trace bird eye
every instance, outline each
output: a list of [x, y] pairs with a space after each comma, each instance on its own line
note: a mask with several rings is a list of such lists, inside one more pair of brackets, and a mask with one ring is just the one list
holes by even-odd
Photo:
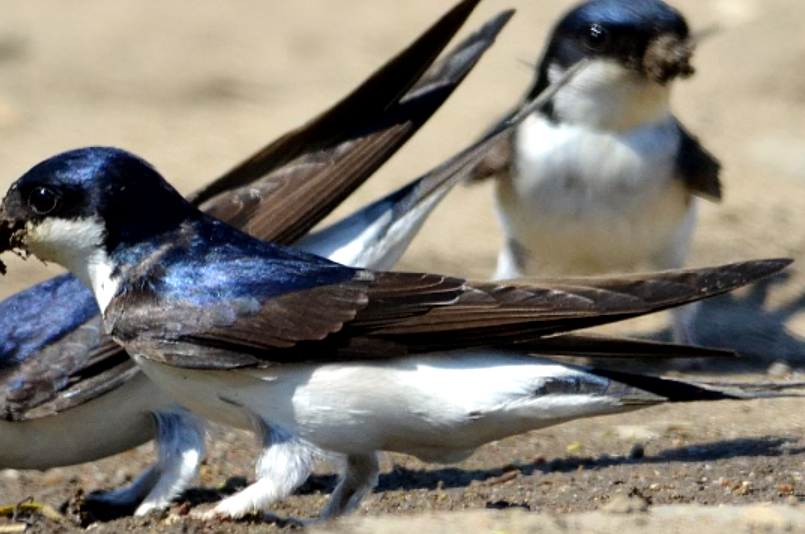
[[591, 50], [600, 50], [605, 47], [609, 39], [609, 32], [600, 24], [594, 23], [587, 27], [582, 36], [585, 46]]
[[29, 195], [28, 200], [28, 204], [33, 211], [39, 215], [45, 215], [51, 212], [57, 208], [60, 201], [60, 197], [55, 191], [47, 187], [41, 186], [33, 189]]

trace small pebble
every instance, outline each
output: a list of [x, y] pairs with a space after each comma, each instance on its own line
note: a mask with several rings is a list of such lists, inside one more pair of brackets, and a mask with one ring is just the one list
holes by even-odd
[[119, 468], [114, 474], [111, 479], [110, 485], [113, 487], [120, 487], [126, 484], [131, 481], [131, 475], [127, 469], [123, 468]]
[[777, 486], [777, 490], [779, 493], [788, 494], [793, 492], [793, 487], [789, 484], [781, 484]]
[[60, 485], [66, 482], [66, 478], [63, 470], [59, 469], [54, 469], [49, 471], [44, 475], [43, 479], [46, 485], [53, 486]]
[[505, 472], [516, 471], [520, 471], [519, 470], [521, 466], [518, 462], [511, 462], [513, 463], [508, 463], [501, 468]]
[[487, 486], [493, 486], [503, 484], [510, 481], [515, 479], [520, 473], [519, 469], [513, 471], [509, 471], [498, 477], [488, 479], [481, 484]]
[[6, 470], [2, 471], [2, 477], [9, 481], [17, 481], [21, 478], [21, 474], [19, 470], [11, 469]]

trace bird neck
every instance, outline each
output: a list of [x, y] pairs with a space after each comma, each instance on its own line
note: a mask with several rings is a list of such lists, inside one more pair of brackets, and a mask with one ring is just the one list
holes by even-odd
[[[552, 114], [560, 123], [586, 127], [598, 130], [621, 132], [631, 130], [642, 125], [654, 123], [666, 119], [671, 115], [670, 102], [670, 81], [664, 85], [654, 83], [635, 73], [626, 69], [615, 61], [597, 60], [585, 67], [564, 87], [557, 93], [552, 102]], [[549, 79], [554, 80], [562, 76], [562, 69], [553, 66], [548, 73]]]
[[102, 310], [117, 291], [111, 287], [109, 282], [116, 268], [116, 263], [104, 245], [105, 229], [102, 221], [98, 218], [90, 217], [69, 220], [57, 218], [46, 219], [37, 225], [30, 225], [25, 239], [28, 250], [44, 261], [58, 263], [69, 271], [94, 293]]

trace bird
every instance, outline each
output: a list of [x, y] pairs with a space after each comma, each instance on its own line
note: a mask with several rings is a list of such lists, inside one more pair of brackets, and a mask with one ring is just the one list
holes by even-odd
[[[159, 460], [128, 487], [116, 491], [87, 495], [88, 502], [139, 515], [164, 508], [191, 483], [204, 451], [204, 421], [186, 410], [150, 383], [117, 344], [104, 334], [93, 295], [72, 275], [62, 275], [37, 285], [0, 302], [0, 468], [47, 468], [91, 461], [128, 450], [156, 436]], [[415, 133], [462, 82], [513, 14], [511, 10], [499, 13], [434, 64], [437, 57], [473, 11], [479, 0], [465, 0], [449, 11], [411, 45], [378, 70], [350, 95], [305, 125], [286, 134], [190, 197], [195, 204], [260, 236], [289, 244], [296, 243]], [[396, 237], [409, 236], [404, 245], [392, 239], [400, 255], [418, 227], [399, 232], [400, 224], [393, 219], [417, 208], [426, 195], [412, 188], [377, 203], [368, 215], [355, 214], [369, 225], [387, 208], [395, 211], [372, 236], [382, 240], [385, 227]], [[361, 235], [343, 237], [343, 231], [324, 230], [328, 236], [342, 244]], [[327, 239], [300, 247], [326, 255]], [[376, 252], [392, 247], [363, 239]], [[422, 221], [428, 212], [422, 212], [413, 218]], [[304, 196], [317, 199], [299, 202]], [[362, 260], [371, 267], [373, 259]], [[434, 184], [432, 173], [425, 177]], [[360, 251], [360, 243], [351, 250]]]
[[659, 402], [734, 399], [735, 395], [681, 382], [563, 365], [518, 352], [518, 346], [531, 352], [547, 341], [550, 352], [571, 352], [579, 338], [569, 337], [569, 350], [562, 349], [562, 335], [579, 329], [619, 321], [714, 296], [772, 274], [791, 264], [787, 259], [758, 260], [709, 268], [610, 277], [474, 283], [446, 275], [381, 271], [348, 267], [321, 257], [253, 237], [202, 212], [186, 200], [146, 161], [119, 148], [90, 147], [59, 154], [34, 166], [10, 186], [0, 209], [0, 251], [13, 250], [60, 264], [93, 290], [108, 334], [125, 349], [150, 380], [198, 415], [233, 427], [253, 430], [262, 442], [255, 483], [216, 504], [204, 517], [242, 517], [292, 493], [308, 476], [317, 450], [343, 456], [345, 469], [321, 517], [334, 517], [354, 510], [378, 478], [378, 450], [402, 452], [430, 461], [457, 461], [484, 443], [572, 419], [627, 411]]
[[[721, 201], [720, 163], [674, 115], [670, 101], [675, 80], [689, 78], [694, 72], [691, 62], [696, 42], [682, 14], [661, 0], [591, 0], [569, 10], [553, 28], [535, 72], [535, 78], [525, 98], [540, 91], [569, 68], [583, 62], [587, 66], [546, 107], [536, 111], [478, 165], [469, 182], [494, 178], [494, 205], [503, 239], [494, 276], [498, 280], [523, 276], [586, 275], [683, 267], [696, 228], [698, 199]], [[673, 340], [682, 343], [694, 343], [695, 306], [676, 309], [673, 316]]]

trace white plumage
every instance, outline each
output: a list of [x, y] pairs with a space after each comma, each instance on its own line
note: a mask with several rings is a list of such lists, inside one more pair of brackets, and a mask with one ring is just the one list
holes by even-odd
[[[684, 266], [697, 221], [696, 199], [678, 175], [676, 164], [683, 134], [670, 109], [671, 81], [661, 86], [608, 59], [591, 60], [553, 98], [553, 118], [536, 111], [515, 130], [510, 171], [497, 177], [495, 193], [496, 212], [505, 238], [495, 274], [496, 279], [541, 276], [589, 275], [677, 268]], [[674, 311], [674, 338], [680, 342], [693, 342], [692, 322], [696, 307], [687, 307]], [[552, 66], [549, 77], [556, 80], [563, 72]]]

